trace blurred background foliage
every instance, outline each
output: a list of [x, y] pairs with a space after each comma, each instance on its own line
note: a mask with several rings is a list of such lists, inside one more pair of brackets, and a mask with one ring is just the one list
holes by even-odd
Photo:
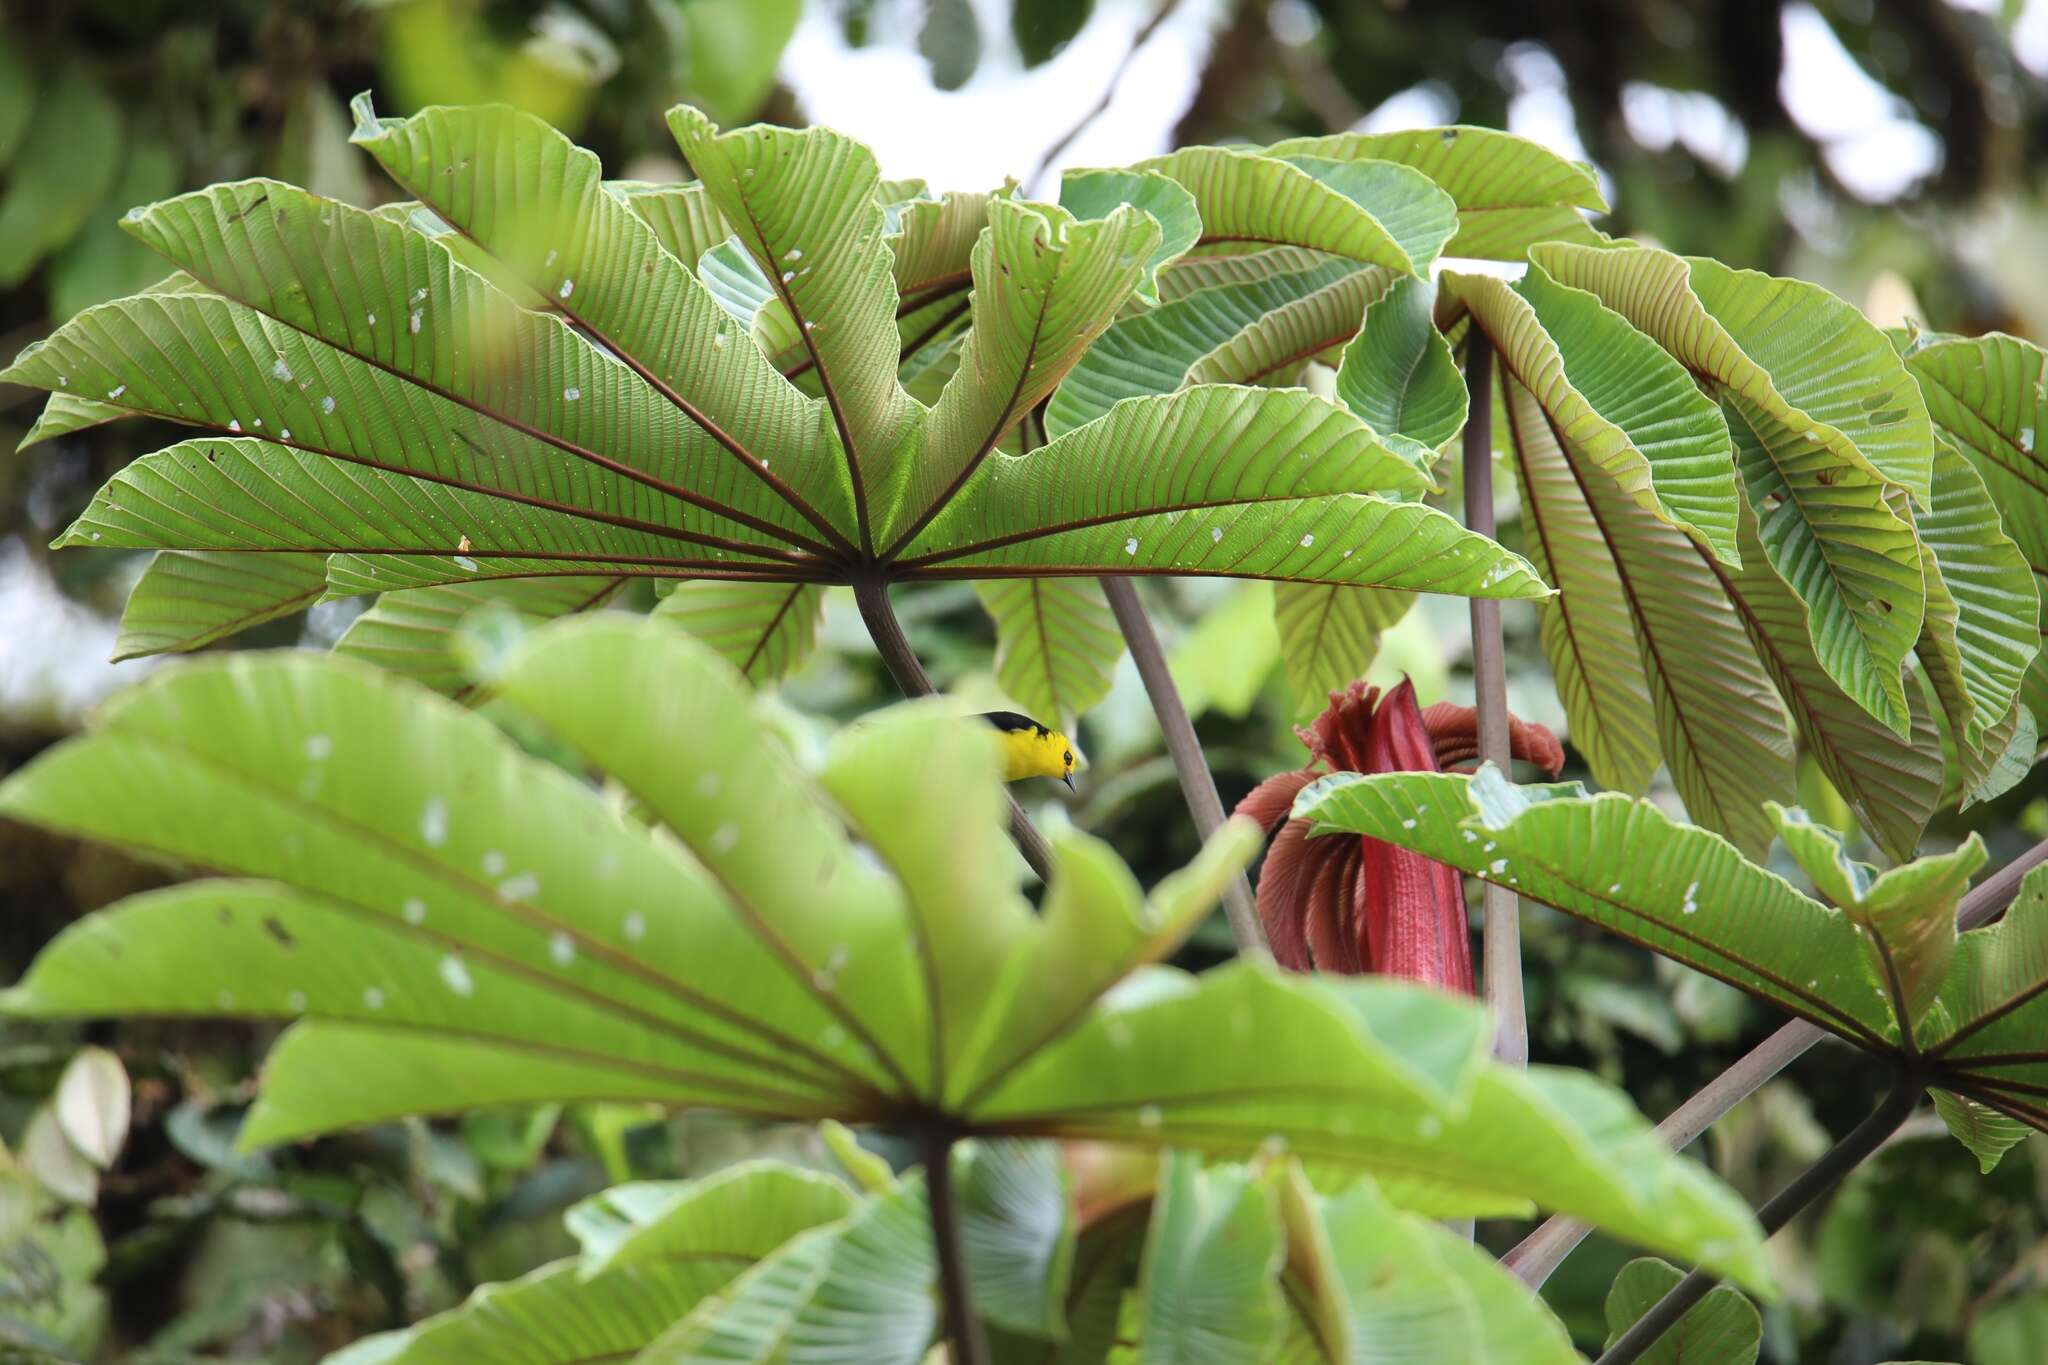
[[[685, 175], [660, 113], [687, 99], [723, 122], [827, 120], [876, 143], [887, 174], [916, 174], [924, 141], [950, 143], [986, 186], [1011, 175], [1040, 188], [1060, 165], [1135, 159], [1177, 144], [1458, 121], [1509, 127], [1593, 162], [1616, 209], [1603, 228], [1830, 286], [1883, 322], [2048, 337], [2048, 1], [1503, 0], [536, 0], [25, 0], [0, 7], [0, 345], [9, 356], [79, 309], [150, 283], [166, 270], [115, 226], [127, 207], [216, 181], [272, 174], [358, 204], [391, 196], [346, 142], [345, 99], [363, 88], [394, 114], [441, 102], [510, 101], [548, 118], [602, 156], [611, 175], [660, 181]], [[236, 1155], [231, 1138], [269, 1034], [223, 1025], [62, 1028], [0, 1026], [0, 1358], [74, 1360], [313, 1359], [364, 1332], [419, 1317], [564, 1251], [560, 1209], [612, 1180], [702, 1173], [759, 1151], [823, 1161], [810, 1133], [613, 1106], [476, 1115], [456, 1124], [409, 1123], [256, 1156]], [[1774, 1243], [1790, 1296], [1766, 1313], [1766, 1360], [1848, 1365], [1906, 1358], [2029, 1365], [2048, 1359], [2048, 1149], [2038, 1137], [1985, 1180], [1937, 1124], [1904, 1133], [1821, 1210]], [[86, 706], [148, 665], [107, 665], [119, 608], [145, 557], [43, 548], [117, 466], [174, 438], [130, 421], [0, 457], [0, 772], [74, 727]], [[1592, 1067], [1660, 1116], [1779, 1022], [1731, 990], [1539, 910], [1525, 924], [1533, 1040], [1542, 1060]], [[1227, 801], [1302, 758], [1291, 725], [1321, 703], [1288, 688], [1264, 585], [1173, 581], [1152, 600]], [[1104, 832], [1148, 882], [1190, 855], [1194, 837], [1129, 660], [1079, 736], [1091, 764], [1077, 796], [1035, 794], [1044, 815]], [[1870, 1081], [1847, 1050], [1822, 1046], [1716, 1128], [1699, 1154], [1757, 1200], [1860, 1116]], [[0, 970], [11, 977], [51, 933], [165, 873], [0, 822]], [[773, 701], [799, 749], [894, 695], [850, 604], [833, 599], [821, 648]], [[904, 595], [899, 609], [937, 681], [980, 706], [1000, 705], [987, 618], [964, 583]], [[1426, 598], [1381, 637], [1374, 681], [1413, 676], [1424, 701], [1470, 695], [1465, 608]], [[86, 1044], [112, 1051], [134, 1087], [120, 1158], [98, 1170], [51, 1116]], [[2028, 785], [1930, 830], [1930, 844], [1982, 831], [1998, 861], [2048, 833], [2048, 795]], [[1586, 1345], [1602, 1335], [1601, 1304], [1625, 1249], [1594, 1238], [1546, 1291]], [[1531, 610], [1506, 610], [1513, 709], [1562, 728]], [[342, 602], [263, 627], [229, 645], [329, 645], [357, 607]], [[0, 451], [11, 451], [36, 414], [29, 392], [0, 386]], [[1837, 824], [1847, 822], [1816, 773], [1803, 794]], [[1499, 487], [1504, 541], [1518, 543], [1511, 480]], [[1228, 952], [1220, 923], [1189, 950], [1191, 961]], [[1518, 1232], [1481, 1227], [1497, 1249]]]

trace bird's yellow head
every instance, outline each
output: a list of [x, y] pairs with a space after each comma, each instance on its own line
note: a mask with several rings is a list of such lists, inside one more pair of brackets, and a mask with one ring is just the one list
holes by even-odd
[[1074, 790], [1073, 774], [1077, 760], [1073, 743], [1062, 733], [1016, 712], [999, 711], [982, 714], [980, 718], [1000, 733], [1005, 766], [1004, 781], [1015, 781], [1032, 777], [1050, 777], [1064, 782]]

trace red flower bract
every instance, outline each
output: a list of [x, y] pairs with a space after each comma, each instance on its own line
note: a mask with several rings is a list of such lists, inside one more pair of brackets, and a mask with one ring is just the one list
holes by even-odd
[[[1378, 840], [1341, 834], [1309, 839], [1307, 821], [1289, 821], [1269, 848], [1256, 892], [1259, 913], [1276, 959], [1289, 969], [1396, 975], [1471, 994], [1473, 973], [1461, 877], [1452, 867]], [[1362, 681], [1330, 696], [1330, 706], [1300, 736], [1312, 755], [1308, 767], [1269, 779], [1247, 795], [1235, 810], [1269, 828], [1285, 818], [1301, 789], [1329, 772], [1441, 771], [1477, 758], [1477, 711], [1447, 702], [1420, 709], [1407, 680], [1383, 695]], [[1509, 718], [1512, 755], [1537, 764], [1555, 777], [1563, 766], [1562, 747], [1547, 728]]]

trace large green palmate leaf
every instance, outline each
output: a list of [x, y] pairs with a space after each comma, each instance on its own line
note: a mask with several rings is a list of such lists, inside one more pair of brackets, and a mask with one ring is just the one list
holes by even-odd
[[1690, 816], [1758, 854], [1773, 837], [1763, 802], [1792, 797], [1791, 743], [1777, 698], [1707, 556], [1696, 541], [1643, 508], [1596, 468], [1585, 468], [1532, 393], [1510, 376], [1503, 383], [1510, 444], [1538, 533], [1532, 538], [1563, 591], [1543, 633], [1575, 737], [1587, 734], [1586, 749], [1625, 790], [1640, 791], [1661, 752]]
[[1715, 262], [1632, 246], [1606, 250], [1553, 245], [1536, 248], [1531, 255], [1553, 278], [1591, 292], [1670, 351], [1723, 401], [1743, 482], [1773, 566], [1809, 606], [1816, 654], [1843, 689], [1902, 737], [1910, 725], [1899, 669], [1920, 633], [1925, 597], [1913, 524], [1885, 496], [1895, 486], [1924, 500], [1931, 487], [1932, 438], [1923, 399], [1887, 339], [1849, 306], [1813, 285], [1727, 269]]
[[1494, 129], [1460, 126], [1372, 134], [1346, 133], [1290, 139], [1265, 149], [1276, 158], [1303, 155], [1345, 160], [1368, 158], [1402, 163], [1427, 175], [1456, 202], [1458, 232], [1444, 249], [1446, 255], [1509, 260], [1523, 260], [1532, 244], [1552, 240], [1592, 243], [1599, 239], [1579, 210], [1605, 211], [1607, 207], [1593, 171], [1525, 139]]
[[[1106, 1138], [1244, 1155], [1276, 1134], [1304, 1154], [1398, 1179], [1405, 1199], [1456, 1211], [1558, 1207], [1641, 1243], [1761, 1283], [1755, 1224], [1732, 1193], [1647, 1139], [1648, 1126], [1614, 1090], [1570, 1073], [1508, 1071], [1487, 1059], [1483, 1018], [1470, 1004], [1381, 981], [1304, 981], [1251, 962], [1196, 978], [1158, 971], [1105, 998], [1135, 968], [1174, 949], [1249, 854], [1257, 833], [1236, 825], [1146, 903], [1112, 854], [1077, 833], [1061, 837], [1044, 917], [1033, 916], [1004, 869], [995, 745], [986, 729], [920, 708], [843, 734], [817, 786], [794, 767], [732, 668], [678, 630], [603, 613], [536, 631], [510, 651], [492, 685], [630, 793], [664, 829], [650, 833], [578, 780], [521, 752], [482, 719], [389, 675], [303, 654], [227, 656], [167, 671], [103, 709], [88, 735], [51, 750], [0, 788], [7, 815], [249, 879], [201, 881], [136, 898], [72, 928], [4, 999], [13, 1011], [52, 1015], [116, 1012], [297, 1018], [272, 1055], [244, 1140], [269, 1143], [404, 1114], [504, 1103], [633, 1098], [791, 1118], [887, 1123], [926, 1112], [967, 1134]], [[1252, 1035], [1291, 1040], [1285, 1052], [1239, 1046]]]
[[113, 656], [116, 660], [157, 653], [193, 650], [319, 602], [326, 589], [326, 557], [290, 553], [264, 556], [252, 563], [213, 553], [162, 552], [153, 557], [125, 606]]
[[[1923, 390], [1936, 428], [1969, 460], [1983, 480], [1991, 504], [2032, 574], [2037, 595], [2048, 580], [2048, 461], [2037, 442], [2037, 432], [2048, 434], [2048, 357], [2035, 345], [2000, 333], [1980, 338], [1935, 340], [1911, 350], [1906, 363]], [[1970, 645], [2003, 653], [2007, 646], [2007, 623], [1994, 617], [1994, 623], [1956, 631], [1954, 661], [1945, 652], [1931, 670], [1938, 682], [1955, 669], [1965, 685], [1974, 671], [1982, 681], [1994, 654], [1971, 670]], [[1984, 732], [2004, 714], [1995, 685], [1982, 694], [1966, 689], [1948, 709], [1958, 711], [1965, 735]], [[2048, 661], [2038, 654], [2028, 673], [2027, 695], [2038, 719], [2048, 719]], [[2048, 604], [2042, 604], [2034, 621], [2038, 632], [2048, 635]], [[1938, 453], [1936, 469], [1938, 494], [1942, 464]], [[1956, 606], [1967, 611], [1968, 604], [1958, 596]]]
[[1082, 580], [1020, 578], [976, 584], [976, 590], [998, 631], [995, 664], [997, 682], [1027, 715], [1047, 717], [1067, 725], [1106, 696], [1125, 646], [1114, 616], [1098, 584]]
[[[1192, 240], [1196, 194], [1164, 171], [1105, 172], [1077, 180], [1074, 212], [997, 195], [926, 197], [920, 185], [882, 183], [867, 150], [836, 133], [755, 128], [720, 134], [692, 110], [674, 110], [670, 124], [703, 179], [684, 187], [602, 182], [596, 160], [538, 121], [508, 109], [439, 109], [386, 121], [359, 100], [355, 139], [415, 199], [367, 213], [271, 180], [222, 185], [136, 211], [123, 225], [180, 268], [164, 285], [80, 315], [5, 372], [55, 392], [50, 429], [138, 413], [185, 423], [203, 434], [133, 464], [105, 487], [64, 543], [187, 551], [325, 555], [330, 596], [545, 578], [719, 579], [729, 601], [814, 601], [801, 588], [858, 580], [1186, 572], [1506, 595], [1538, 590], [1516, 559], [1448, 524], [1365, 500], [1411, 486], [1395, 460], [1280, 473], [1273, 435], [1305, 415], [1299, 394], [1245, 394], [1094, 431], [1083, 444], [1100, 461], [1078, 470], [1069, 447], [1034, 470], [1091, 479], [1088, 496], [1127, 510], [1107, 521], [1043, 526], [999, 546], [931, 546], [934, 526], [1004, 519], [1007, 483], [983, 479], [990, 458], [1140, 288], [1166, 290], [1175, 256]], [[1267, 217], [1272, 231], [1362, 255], [1426, 262], [1450, 230], [1449, 202], [1417, 171], [1387, 162], [1280, 161], [1219, 151], [1218, 194], [1278, 175], [1300, 202]], [[1202, 450], [1233, 495], [1205, 511], [1210, 532], [1236, 527], [1225, 504], [1242, 504], [1244, 545], [1170, 560], [1135, 554], [1183, 511], [1161, 482], [1196, 474], [1179, 448], [1195, 419], [1218, 424]], [[1282, 309], [1174, 382], [1238, 375], [1298, 331], [1333, 345], [1356, 328], [1334, 293], [1297, 315]], [[1341, 524], [1349, 540], [1319, 555], [1281, 553], [1331, 539]], [[796, 655], [762, 643], [773, 667]]]
[[1983, 1106], [1957, 1134], [1984, 1160], [1997, 1140], [1979, 1121], [1995, 1114], [2048, 1132], [2048, 1054], [2040, 1047], [2048, 1021], [2048, 871], [2033, 869], [2006, 915], [1995, 924], [1957, 933], [1956, 904], [1986, 855], [1975, 834], [1957, 848], [1881, 872], [1847, 858], [1840, 836], [1780, 807], [1770, 813], [1787, 849], [1830, 904], [1807, 897], [1709, 831], [1674, 823], [1649, 803], [1611, 794], [1589, 797], [1575, 784], [1517, 788], [1488, 765], [1473, 777], [1451, 774], [1333, 775], [1303, 791], [1293, 811], [1323, 832], [1362, 834], [1410, 848], [1593, 923], [1741, 988], [1870, 1051], [1912, 1064], [1928, 1087], [1949, 1092], [1952, 1127], [1963, 1117], [1956, 1100]]
[[[247, 182], [173, 199], [130, 220], [129, 229], [245, 310], [202, 296], [156, 296], [91, 310], [52, 339], [53, 350], [70, 338], [109, 371], [139, 346], [153, 346], [187, 381], [182, 392], [136, 382], [121, 396], [132, 407], [251, 434], [267, 430], [288, 445], [608, 518], [611, 525], [643, 521], [732, 541], [786, 545], [802, 518], [634, 370], [601, 356], [559, 319], [519, 309], [416, 231], [274, 182]], [[208, 370], [209, 347], [225, 351], [234, 383], [199, 391], [188, 376]], [[621, 223], [639, 224], [591, 181], [590, 204], [610, 208]], [[718, 315], [710, 331], [734, 322], [685, 274], [681, 282]], [[806, 424], [799, 408], [783, 441], [798, 439]], [[732, 364], [759, 351], [742, 343], [731, 347]], [[558, 283], [549, 295], [568, 310]]]

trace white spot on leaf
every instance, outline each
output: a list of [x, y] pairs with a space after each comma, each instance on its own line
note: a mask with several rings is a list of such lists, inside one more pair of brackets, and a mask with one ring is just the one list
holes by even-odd
[[576, 954], [575, 942], [569, 933], [557, 930], [551, 937], [549, 943], [550, 958], [559, 966], [567, 967], [574, 961]]
[[442, 958], [439, 965], [439, 974], [451, 991], [462, 997], [470, 997], [474, 992], [474, 982], [460, 956], [450, 954]]
[[637, 942], [643, 939], [647, 928], [645, 915], [637, 910], [627, 914], [623, 922], [623, 933], [628, 941]]
[[501, 851], [493, 849], [485, 852], [482, 857], [480, 865], [485, 875], [495, 877], [500, 875], [505, 871], [507, 864], [506, 855]]
[[402, 915], [406, 923], [417, 926], [425, 922], [427, 912], [427, 907], [424, 901], [418, 898], [409, 898], [404, 903], [402, 910]]
[[325, 734], [315, 734], [307, 737], [304, 743], [304, 751], [307, 757], [315, 761], [325, 760], [333, 754], [334, 746], [332, 738]]
[[445, 844], [449, 831], [449, 813], [445, 801], [439, 796], [431, 796], [423, 809], [420, 824], [420, 834], [423, 842], [431, 847], [439, 847]]

